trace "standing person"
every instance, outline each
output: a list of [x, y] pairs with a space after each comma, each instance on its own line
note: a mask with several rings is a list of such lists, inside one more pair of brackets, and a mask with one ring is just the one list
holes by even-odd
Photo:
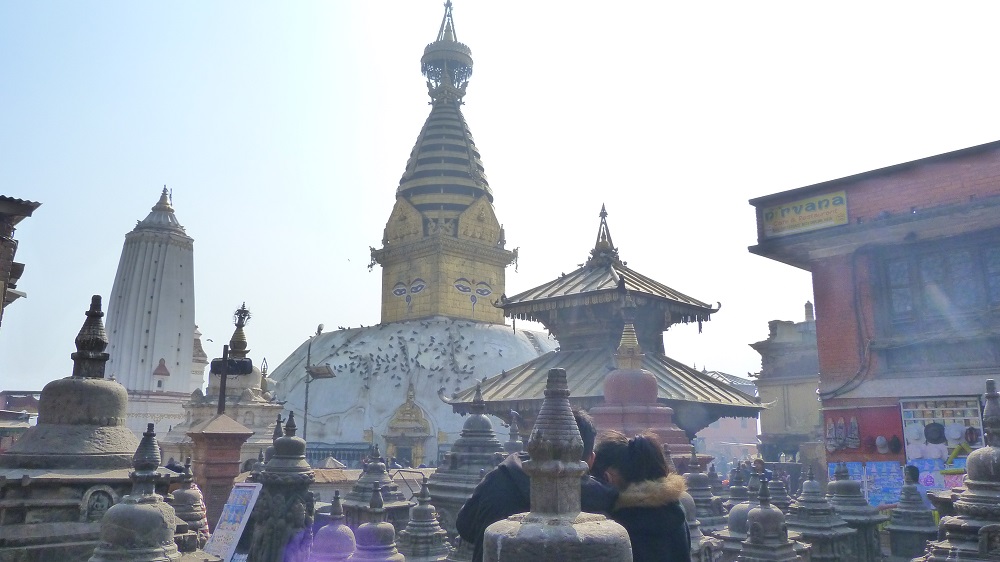
[[[481, 562], [483, 558], [483, 545], [485, 529], [491, 524], [516, 514], [530, 511], [530, 478], [523, 468], [522, 463], [530, 458], [526, 452], [511, 454], [495, 469], [486, 475], [460, 510], [456, 518], [456, 527], [463, 541], [475, 544], [472, 562]], [[585, 512], [608, 514], [614, 505], [617, 493], [614, 489], [587, 474], [581, 480], [581, 510]], [[582, 411], [573, 411], [583, 442], [582, 460], [590, 466], [594, 460], [594, 445], [597, 432], [590, 416]]]
[[629, 439], [619, 432], [611, 431], [603, 433], [595, 450], [596, 456], [592, 470], [620, 492], [610, 517], [626, 529], [630, 538], [634, 562], [691, 562], [690, 537], [684, 510], [679, 501], [686, 488], [684, 478], [668, 469], [661, 444], [653, 433], [645, 433]]

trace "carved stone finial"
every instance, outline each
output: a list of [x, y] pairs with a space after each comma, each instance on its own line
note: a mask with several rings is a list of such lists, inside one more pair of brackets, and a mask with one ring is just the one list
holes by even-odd
[[105, 372], [105, 366], [110, 356], [104, 352], [109, 343], [102, 319], [104, 314], [101, 308], [101, 295], [93, 295], [90, 308], [86, 313], [86, 319], [75, 341], [78, 350], [70, 356], [74, 362], [72, 377], [103, 379]]

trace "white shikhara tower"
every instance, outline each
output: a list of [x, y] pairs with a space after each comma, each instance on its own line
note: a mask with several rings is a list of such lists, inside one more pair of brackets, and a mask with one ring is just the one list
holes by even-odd
[[127, 234], [111, 294], [107, 323], [110, 359], [105, 375], [116, 379], [129, 391], [127, 426], [139, 435], [150, 421], [165, 429], [184, 420], [183, 404], [204, 381], [203, 371], [196, 377], [192, 358], [195, 346], [195, 312], [193, 258], [193, 239], [187, 235], [175, 216], [170, 197], [165, 186], [159, 200], [146, 218]]

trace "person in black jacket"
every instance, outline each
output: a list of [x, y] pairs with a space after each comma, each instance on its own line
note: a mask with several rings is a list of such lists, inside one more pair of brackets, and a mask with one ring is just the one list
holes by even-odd
[[[460, 510], [456, 518], [456, 527], [463, 541], [475, 544], [472, 562], [481, 562], [483, 558], [483, 544], [485, 531], [488, 526], [507, 517], [530, 511], [530, 479], [521, 464], [530, 457], [525, 453], [515, 453], [506, 458], [498, 467], [486, 475]], [[608, 514], [614, 505], [618, 493], [613, 488], [585, 474], [581, 481], [581, 508], [585, 512]], [[573, 411], [584, 445], [582, 459], [589, 465], [593, 462], [596, 430], [589, 415], [581, 411]]]
[[659, 440], [651, 433], [642, 434], [630, 439], [618, 432], [603, 432], [595, 451], [596, 457], [592, 467], [592, 474], [600, 476], [620, 492], [610, 517], [624, 527], [629, 534], [634, 562], [691, 562], [690, 537], [684, 510], [679, 499], [686, 489], [685, 479], [675, 473], [670, 473]]

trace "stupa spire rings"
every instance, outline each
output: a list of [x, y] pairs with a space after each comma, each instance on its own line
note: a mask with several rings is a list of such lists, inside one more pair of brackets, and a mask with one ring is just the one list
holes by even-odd
[[444, 3], [445, 11], [436, 40], [426, 46], [421, 61], [421, 72], [427, 79], [428, 92], [434, 103], [460, 103], [472, 73], [473, 63], [469, 47], [457, 41], [451, 3], [448, 1]]
[[74, 362], [72, 377], [103, 379], [105, 372], [105, 366], [110, 356], [104, 352], [109, 343], [102, 319], [104, 314], [101, 308], [102, 300], [100, 295], [93, 295], [90, 308], [86, 313], [86, 319], [75, 341], [77, 351], [70, 355]]

